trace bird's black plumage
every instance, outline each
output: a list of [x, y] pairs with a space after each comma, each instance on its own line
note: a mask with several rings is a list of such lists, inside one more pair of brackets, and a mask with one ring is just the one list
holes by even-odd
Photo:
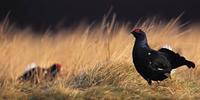
[[190, 69], [190, 67], [194, 67], [195, 66], [193, 62], [187, 60], [183, 57], [178, 54], [177, 54], [170, 50], [166, 49], [163, 48], [157, 51], [150, 48], [148, 44], [145, 32], [144, 32], [140, 29], [136, 29], [131, 32], [134, 36], [136, 38], [132, 54], [133, 58], [133, 62], [135, 66], [136, 69], [143, 78], [147, 81], [150, 86], [153, 80], [154, 81], [161, 81], [169, 77], [171, 70], [176, 68], [182, 65], [188, 65]]
[[32, 68], [24, 72], [18, 79], [18, 80], [23, 81], [29, 81], [37, 83], [39, 83], [40, 80], [49, 79], [49, 80], [53, 80], [60, 71], [61, 69], [61, 65], [59, 64], [54, 64], [48, 68], [43, 68], [39, 66], [36, 65]]
[[187, 65], [188, 68], [195, 68], [195, 64], [191, 61], [185, 59], [185, 57], [181, 56], [177, 53], [174, 52], [170, 50], [165, 48], [162, 48], [157, 51], [164, 53], [163, 54], [166, 56], [164, 57], [168, 57], [167, 58], [170, 62], [173, 70], [174, 69], [175, 69], [183, 65]]

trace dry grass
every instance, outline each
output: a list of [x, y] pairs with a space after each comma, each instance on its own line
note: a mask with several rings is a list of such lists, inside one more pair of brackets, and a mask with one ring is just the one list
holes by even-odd
[[[50, 100], [59, 99], [104, 99], [118, 99], [116, 100], [127, 99], [199, 99], [200, 97], [199, 71], [198, 66], [200, 63], [200, 55], [198, 54], [200, 51], [200, 37], [198, 33], [200, 32], [198, 25], [187, 27], [189, 28], [183, 30], [182, 26], [175, 19], [167, 23], [148, 20], [135, 26], [141, 28], [147, 32], [149, 43], [151, 47], [157, 49], [166, 44], [170, 44], [176, 52], [178, 52], [196, 63], [197, 67], [193, 70], [189, 70], [185, 67], [180, 68], [176, 71], [171, 80], [166, 80], [159, 85], [155, 84], [152, 86], [148, 86], [146, 82], [137, 73], [133, 65], [131, 56], [134, 39], [129, 33], [130, 29], [130, 25], [126, 23], [118, 23], [113, 20], [110, 22], [105, 19], [100, 24], [96, 23], [95, 25], [82, 24], [74, 28], [63, 30], [57, 33], [52, 33], [48, 30], [43, 36], [33, 35], [36, 34], [29, 30], [19, 30], [7, 28], [3, 23], [0, 27], [0, 71], [0, 99], [20, 99], [18, 100], [28, 99], [32, 100], [39, 99], [46, 99]], [[56, 81], [43, 84], [36, 85], [28, 83], [23, 84], [16, 81], [17, 77], [22, 74], [27, 64], [31, 63], [34, 62], [42, 66], [48, 66], [54, 63], [59, 63], [63, 65], [62, 74]]]

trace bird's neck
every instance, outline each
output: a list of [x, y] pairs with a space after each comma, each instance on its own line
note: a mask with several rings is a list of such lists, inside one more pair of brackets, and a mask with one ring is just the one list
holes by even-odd
[[148, 42], [146, 38], [142, 39], [136, 39], [135, 44], [136, 47], [145, 48], [149, 48]]

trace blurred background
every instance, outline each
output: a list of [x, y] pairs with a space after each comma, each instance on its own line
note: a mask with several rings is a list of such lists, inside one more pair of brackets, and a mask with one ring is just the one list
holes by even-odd
[[118, 21], [130, 21], [135, 24], [139, 20], [143, 20], [147, 18], [155, 16], [164, 20], [169, 20], [178, 16], [182, 13], [181, 22], [185, 23], [186, 22], [198, 22], [200, 19], [200, 12], [199, 14], [200, 7], [200, 3], [198, 0], [194, 1], [190, 0], [0, 0], [0, 20], [3, 21], [7, 17], [11, 23], [16, 24], [19, 28], [23, 28], [28, 26], [32, 26], [35, 30], [39, 30], [49, 28], [54, 29], [55, 25], [61, 24], [66, 27], [74, 24], [78, 24], [82, 20], [86, 20], [89, 24], [90, 22], [102, 20], [102, 17], [109, 12], [109, 9], [112, 9], [112, 13], [116, 13], [117, 17], [116, 17]]

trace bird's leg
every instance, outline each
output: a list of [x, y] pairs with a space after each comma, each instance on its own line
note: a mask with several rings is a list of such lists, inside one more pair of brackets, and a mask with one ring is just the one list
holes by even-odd
[[148, 84], [151, 85], [152, 83], [153, 82], [149, 79], [147, 79]]

